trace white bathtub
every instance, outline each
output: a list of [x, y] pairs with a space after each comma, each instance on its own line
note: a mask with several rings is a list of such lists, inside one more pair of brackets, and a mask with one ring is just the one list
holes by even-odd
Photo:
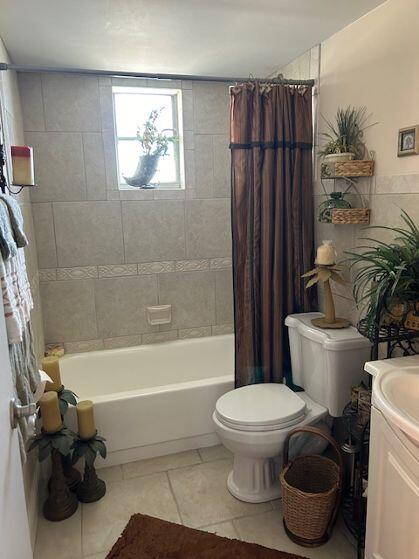
[[[234, 335], [227, 335], [170, 342], [119, 349], [67, 355], [60, 360], [63, 384], [77, 394], [80, 400], [89, 399], [95, 403], [95, 418], [98, 432], [107, 439], [108, 454], [106, 466], [217, 444], [218, 440], [212, 422], [212, 415], [217, 399], [234, 386]], [[70, 427], [76, 428], [74, 409], [68, 413]]]

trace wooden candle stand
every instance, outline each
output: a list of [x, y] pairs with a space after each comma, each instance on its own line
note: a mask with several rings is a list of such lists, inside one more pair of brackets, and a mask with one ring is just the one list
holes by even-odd
[[106, 494], [106, 485], [104, 481], [98, 478], [94, 465], [89, 465], [85, 462], [85, 466], [83, 480], [77, 485], [76, 492], [78, 498], [81, 502], [88, 503], [95, 502], [101, 499]]
[[335, 307], [333, 297], [329, 279], [324, 282], [324, 293], [325, 297], [324, 301], [325, 309], [325, 317], [316, 318], [311, 321], [313, 325], [325, 329], [338, 329], [345, 328], [350, 326], [350, 322], [347, 320], [342, 318], [336, 317], [335, 312]]
[[76, 496], [70, 489], [67, 484], [63, 469], [61, 453], [56, 449], [52, 449], [51, 454], [51, 464], [52, 468], [49, 486], [49, 495], [43, 506], [43, 514], [46, 519], [52, 521], [60, 521], [70, 517], [75, 513], [78, 507], [78, 501]]

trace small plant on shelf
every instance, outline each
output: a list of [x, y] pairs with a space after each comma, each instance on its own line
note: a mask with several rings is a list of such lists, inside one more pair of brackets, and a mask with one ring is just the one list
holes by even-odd
[[366, 331], [369, 336], [386, 323], [393, 323], [404, 324], [415, 329], [419, 329], [419, 315], [418, 311], [419, 289], [419, 229], [406, 211], [402, 210], [401, 217], [404, 223], [404, 227], [397, 227], [375, 226], [367, 229], [386, 230], [395, 234], [394, 242], [390, 243], [368, 237], [359, 239], [371, 244], [364, 244], [358, 247], [360, 252], [346, 252], [352, 269], [356, 268], [353, 284], [353, 294], [358, 307], [365, 313], [364, 322]]
[[338, 108], [335, 119], [335, 123], [323, 117], [327, 125], [328, 131], [321, 133], [326, 142], [322, 149], [320, 150], [319, 155], [330, 161], [343, 161], [353, 159], [361, 159], [365, 156], [366, 148], [363, 139], [364, 131], [374, 124], [367, 124], [370, 117], [365, 106], [361, 107], [356, 107], [348, 106], [346, 109]]

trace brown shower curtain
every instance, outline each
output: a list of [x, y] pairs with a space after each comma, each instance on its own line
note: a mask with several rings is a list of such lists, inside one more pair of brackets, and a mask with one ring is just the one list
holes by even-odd
[[293, 87], [281, 85], [248, 83], [231, 87], [230, 92], [230, 124], [232, 168], [232, 219], [234, 304], [236, 347], [236, 387], [258, 382], [281, 382], [285, 371], [289, 366], [288, 342], [284, 320], [287, 314], [312, 310], [317, 290], [305, 290], [301, 275], [313, 266], [313, 203], [312, 180], [312, 87]]

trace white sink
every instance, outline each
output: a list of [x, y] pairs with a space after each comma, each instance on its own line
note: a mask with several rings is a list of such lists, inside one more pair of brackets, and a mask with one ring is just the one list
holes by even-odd
[[418, 444], [419, 440], [419, 356], [413, 356], [365, 363], [365, 370], [374, 376], [373, 395], [373, 404], [380, 409], [388, 419]]

